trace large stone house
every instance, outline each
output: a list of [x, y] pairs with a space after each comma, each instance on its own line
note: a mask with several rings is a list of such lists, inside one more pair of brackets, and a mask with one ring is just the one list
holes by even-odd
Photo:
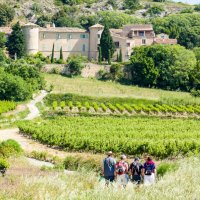
[[[49, 25], [45, 28], [41, 27], [35, 24], [29, 23], [23, 26], [26, 43], [26, 50], [28, 54], [34, 54], [38, 52], [42, 52], [46, 56], [51, 56], [53, 46], [54, 44], [54, 52], [55, 58], [59, 58], [60, 54], [61, 47], [63, 52], [63, 56], [66, 60], [66, 58], [72, 55], [82, 55], [88, 57], [91, 61], [92, 59], [96, 60], [98, 57], [98, 47], [100, 43], [101, 34], [102, 34], [104, 27], [99, 24], [89, 27], [89, 31], [82, 29], [78, 28], [64, 27], [57, 27]], [[154, 32], [152, 25], [148, 24], [141, 25], [137, 24], [135, 25], [127, 25], [120, 29], [110, 29], [111, 35], [115, 44], [116, 48], [116, 52], [122, 51], [123, 62], [124, 61], [128, 60], [131, 54], [133, 47], [144, 45], [151, 45], [155, 43], [160, 44], [176, 44], [178, 40], [174, 39], [169, 39], [165, 34], [161, 34], [157, 37]], [[1, 26], [0, 29], [1, 32]]]

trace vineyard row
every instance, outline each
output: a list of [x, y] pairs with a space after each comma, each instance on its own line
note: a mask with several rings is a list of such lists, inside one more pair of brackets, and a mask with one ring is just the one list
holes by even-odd
[[178, 105], [154, 104], [155, 105], [149, 104], [139, 104], [141, 105], [133, 104], [123, 104], [115, 103], [117, 104], [105, 103], [100, 103], [92, 102], [94, 103], [84, 102], [71, 102], [73, 101], [66, 102], [62, 101], [59, 103], [55, 100], [52, 104], [52, 109], [55, 110], [60, 109], [64, 110], [67, 108], [72, 111], [75, 106], [80, 112], [83, 111], [88, 111], [88, 112], [92, 109], [96, 112], [110, 112], [115, 113], [117, 112], [122, 113], [127, 112], [131, 114], [135, 112], [138, 113], [143, 112], [141, 111], [148, 113], [152, 112], [155, 113], [186, 113], [191, 114], [193, 113], [200, 114], [200, 106], [198, 105], [182, 105], [176, 106]]
[[15, 102], [7, 101], [0, 101], [0, 114], [13, 110], [16, 108], [16, 103]]

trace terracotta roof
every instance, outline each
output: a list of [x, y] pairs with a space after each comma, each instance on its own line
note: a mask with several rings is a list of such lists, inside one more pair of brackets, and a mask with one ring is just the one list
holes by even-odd
[[123, 26], [123, 29], [140, 30], [153, 30], [153, 26], [150, 24], [130, 24], [132, 25], [127, 25]]
[[40, 27], [38, 25], [30, 22], [25, 24], [20, 24], [25, 27], [27, 26], [31, 26]]
[[41, 27], [38, 29], [42, 32], [60, 32], [73, 33], [71, 32], [76, 33], [84, 33], [88, 32], [86, 30], [74, 27], [55, 27], [41, 28]]
[[103, 28], [105, 27], [100, 24], [96, 24], [90, 27], [88, 28]]
[[177, 44], [177, 39], [170, 39], [164, 38], [166, 39], [159, 38], [155, 38], [154, 41], [155, 44]]
[[4, 32], [6, 34], [11, 34], [12, 30], [12, 28], [10, 27], [0, 27], [0, 32]]
[[112, 33], [119, 34], [122, 32], [122, 29], [109, 29]]

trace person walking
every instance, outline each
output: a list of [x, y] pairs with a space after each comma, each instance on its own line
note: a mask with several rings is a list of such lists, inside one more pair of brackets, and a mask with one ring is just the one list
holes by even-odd
[[129, 174], [131, 177], [131, 181], [136, 184], [139, 185], [141, 183], [142, 175], [143, 166], [140, 162], [140, 160], [137, 156], [132, 163], [130, 165], [129, 170]]
[[112, 157], [113, 155], [112, 151], [109, 151], [107, 154], [107, 156], [104, 160], [103, 158], [102, 167], [102, 174], [106, 181], [106, 185], [108, 186], [111, 181], [112, 183], [115, 179], [115, 170], [116, 160]]
[[123, 155], [121, 156], [121, 160], [116, 164], [115, 169], [116, 174], [117, 178], [117, 183], [125, 188], [128, 183], [128, 163], [126, 161], [126, 157], [127, 156]]
[[155, 183], [155, 180], [156, 168], [155, 164], [150, 156], [148, 156], [145, 163], [144, 164], [143, 172], [144, 180], [144, 185], [150, 185]]

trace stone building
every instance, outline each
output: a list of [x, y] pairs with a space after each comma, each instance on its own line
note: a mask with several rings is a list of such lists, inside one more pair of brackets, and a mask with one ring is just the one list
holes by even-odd
[[[82, 55], [87, 57], [91, 60], [96, 60], [98, 57], [98, 46], [100, 42], [101, 35], [103, 31], [104, 27], [99, 24], [89, 27], [89, 31], [82, 29], [78, 28], [64, 27], [57, 27], [48, 25], [46, 28], [40, 27], [35, 24], [29, 23], [23, 26], [26, 43], [26, 50], [28, 54], [34, 54], [38, 52], [42, 52], [46, 56], [51, 56], [53, 46], [54, 44], [54, 52], [55, 58], [59, 59], [60, 53], [60, 49], [62, 48], [64, 60], [65, 59], [72, 55]], [[131, 54], [133, 47], [144, 45], [151, 45], [155, 43], [164, 44], [175, 44], [177, 43], [176, 39], [169, 39], [166, 35], [157, 37], [155, 35], [152, 25], [146, 24], [141, 25], [137, 24], [138, 25], [127, 25], [120, 29], [110, 29], [111, 35], [115, 44], [116, 48], [116, 52], [122, 51], [123, 62], [124, 61], [128, 60]]]

